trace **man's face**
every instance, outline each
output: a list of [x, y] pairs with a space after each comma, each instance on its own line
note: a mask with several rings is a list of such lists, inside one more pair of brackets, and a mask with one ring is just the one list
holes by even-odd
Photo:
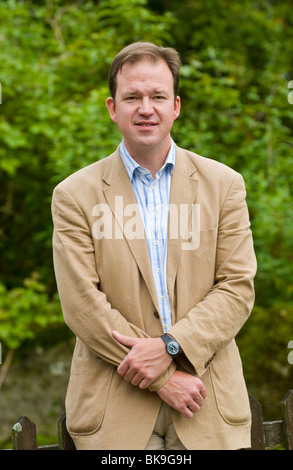
[[125, 144], [127, 149], [134, 158], [141, 152], [144, 153], [149, 150], [153, 152], [167, 153], [170, 147], [170, 133], [174, 120], [179, 116], [180, 108], [180, 97], [174, 97], [173, 80], [173, 76], [166, 62], [160, 59], [154, 63], [150, 60], [146, 58], [134, 64], [128, 63], [124, 64], [121, 71], [117, 75], [117, 87], [115, 101], [111, 98], [108, 98], [107, 105], [111, 118], [117, 124], [120, 131], [124, 137]]

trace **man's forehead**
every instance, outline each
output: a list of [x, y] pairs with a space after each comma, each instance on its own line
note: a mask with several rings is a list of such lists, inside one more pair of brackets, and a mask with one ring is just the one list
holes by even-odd
[[147, 82], [152, 83], [153, 88], [160, 89], [164, 89], [170, 85], [173, 86], [173, 77], [171, 72], [166, 62], [160, 59], [154, 63], [150, 61], [141, 61], [133, 63], [133, 64], [129, 62], [125, 63], [118, 73], [117, 76], [117, 85], [122, 84], [128, 87], [135, 86], [135, 84]]
[[151, 73], [158, 73], [158, 69], [159, 70], [163, 68], [168, 69], [171, 75], [172, 75], [167, 63], [163, 59], [159, 58], [155, 61], [150, 59], [146, 57], [134, 62], [128, 61], [124, 63], [121, 67], [118, 72], [117, 77], [122, 76], [128, 74], [132, 74], [132, 72], [138, 73], [147, 70]]

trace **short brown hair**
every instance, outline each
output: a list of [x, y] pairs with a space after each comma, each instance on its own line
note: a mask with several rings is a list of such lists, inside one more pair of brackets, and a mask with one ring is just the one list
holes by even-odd
[[174, 97], [176, 98], [179, 92], [179, 70], [181, 65], [181, 61], [178, 52], [173, 48], [158, 46], [149, 42], [137, 42], [129, 45], [124, 48], [117, 54], [112, 63], [109, 74], [109, 88], [112, 98], [115, 100], [117, 85], [117, 75], [118, 73], [126, 62], [134, 64], [146, 57], [155, 62], [159, 59], [163, 59], [167, 64], [173, 76], [174, 90]]

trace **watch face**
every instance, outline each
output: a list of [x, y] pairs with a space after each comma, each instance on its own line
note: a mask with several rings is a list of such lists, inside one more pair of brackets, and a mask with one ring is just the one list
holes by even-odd
[[180, 349], [179, 344], [175, 341], [170, 341], [167, 345], [167, 350], [170, 355], [174, 355], [178, 354]]

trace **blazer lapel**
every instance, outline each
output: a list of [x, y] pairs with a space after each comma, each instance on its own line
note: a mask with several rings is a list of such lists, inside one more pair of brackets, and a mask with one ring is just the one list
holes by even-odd
[[[180, 256], [182, 249], [188, 249], [188, 227], [192, 227], [199, 231], [199, 227], [193, 227], [191, 219], [194, 213], [194, 207], [199, 180], [198, 179], [197, 170], [189, 159], [185, 151], [176, 146], [176, 157], [175, 164], [172, 176], [169, 203], [169, 227], [168, 240], [167, 263], [167, 281], [168, 289], [171, 305], [174, 305], [174, 285]], [[174, 316], [174, 308], [172, 312]]]
[[[126, 170], [120, 155], [119, 148], [108, 160], [104, 176], [104, 194], [108, 204], [113, 214], [119, 230], [113, 233], [120, 233], [120, 238], [124, 237], [138, 265], [140, 271], [148, 288], [154, 304], [157, 310], [159, 311], [157, 296], [150, 260], [147, 241], [139, 208]], [[138, 223], [136, 229], [137, 238], [132, 238], [127, 232], [127, 221], [133, 209], [137, 211], [133, 216]], [[127, 208], [131, 211], [127, 215]]]

